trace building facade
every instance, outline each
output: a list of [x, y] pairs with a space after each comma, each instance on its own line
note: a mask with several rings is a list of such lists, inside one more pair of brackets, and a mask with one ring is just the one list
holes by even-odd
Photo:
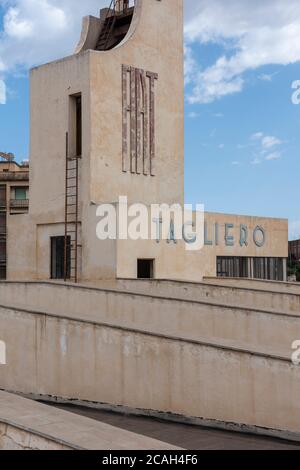
[[184, 205], [184, 92], [183, 55], [183, 0], [138, 0], [131, 2], [115, 0], [112, 9], [101, 10], [100, 17], [84, 17], [80, 41], [73, 55], [33, 69], [30, 77], [31, 91], [30, 206], [29, 213], [9, 218], [10, 236], [8, 242], [8, 265], [7, 274], [9, 279], [64, 279], [83, 282], [96, 282], [104, 279], [150, 277], [200, 282], [205, 276], [252, 277], [280, 280], [286, 279], [286, 262], [288, 255], [288, 225], [286, 220], [221, 214], [205, 213], [203, 248], [195, 251], [187, 250], [185, 240], [137, 239], [112, 239], [100, 240], [97, 234], [98, 214], [97, 209], [100, 204], [111, 204], [120, 212], [120, 197], [126, 197], [128, 205], [139, 203], [148, 207], [154, 204]]
[[7, 160], [0, 156], [0, 279], [3, 280], [8, 276], [6, 275], [8, 259], [7, 258], [7, 238], [9, 234], [7, 227], [7, 222], [9, 218], [19, 214], [27, 213], [29, 208], [29, 168], [27, 163], [19, 164], [11, 159]]

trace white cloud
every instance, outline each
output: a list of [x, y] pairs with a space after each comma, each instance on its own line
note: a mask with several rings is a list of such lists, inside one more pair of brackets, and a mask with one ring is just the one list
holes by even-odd
[[[258, 150], [261, 156], [265, 156], [265, 160], [270, 161], [276, 160], [282, 157], [282, 152], [278, 150], [273, 150], [277, 147], [282, 145], [284, 143], [280, 139], [274, 136], [265, 135], [263, 132], [257, 132], [250, 137], [250, 140], [257, 142], [259, 146]], [[252, 163], [256, 164], [260, 162], [260, 158], [256, 156]]]
[[[264, 66], [273, 64], [284, 65], [295, 63], [300, 60], [300, 15], [299, 0], [196, 0], [186, 0], [186, 23], [185, 30], [189, 48], [195, 41], [204, 44], [212, 43], [225, 46], [225, 53], [217, 59], [215, 63], [203, 70], [198, 67], [197, 73], [194, 69], [192, 90], [189, 97], [190, 103], [205, 103], [213, 101], [229, 94], [240, 92], [245, 87], [245, 72]], [[270, 78], [265, 75], [265, 80]]]
[[193, 112], [188, 113], [188, 117], [192, 119], [196, 119], [196, 118], [200, 117], [200, 114], [192, 111]]
[[[191, 103], [208, 103], [225, 96], [242, 91], [246, 82], [245, 72], [271, 64], [286, 65], [300, 60], [300, 15], [299, 0], [196, 0], [185, 0], [185, 32], [186, 36], [185, 57], [185, 78], [191, 89], [188, 98]], [[4, 9], [3, 29], [0, 33], [0, 72], [8, 72], [25, 69], [72, 53], [80, 35], [82, 17], [89, 14], [98, 16], [100, 8], [108, 5], [108, 0], [42, 0], [0, 0], [0, 6]], [[210, 66], [203, 69], [193, 53], [193, 46], [198, 43], [205, 44], [217, 44], [224, 47], [224, 53]], [[271, 75], [263, 74], [260, 79], [270, 80]]]
[[262, 74], [258, 76], [258, 79], [262, 81], [270, 82], [272, 81], [274, 76], [275, 76], [280, 72], [274, 72], [276, 73], [268, 74]]
[[251, 140], [261, 140], [264, 136], [265, 135], [261, 132], [258, 132], [256, 133], [251, 136]]
[[269, 149], [275, 146], [281, 145], [282, 143], [282, 141], [277, 138], [273, 136], [264, 136], [262, 140], [262, 147], [265, 149]]
[[27, 69], [32, 66], [62, 57], [72, 53], [80, 36], [82, 17], [89, 14], [98, 16], [100, 8], [107, 4], [106, 0], [66, 0], [62, 2], [58, 0], [0, 0], [0, 6], [4, 9], [3, 30], [0, 34], [0, 72], [11, 72], [20, 69]]
[[267, 161], [271, 161], [280, 159], [282, 157], [282, 153], [278, 151], [274, 152], [273, 152], [267, 155], [265, 158]]
[[261, 164], [261, 160], [257, 157], [255, 157], [251, 162], [252, 165], [259, 165]]
[[0, 80], [0, 105], [2, 104], [6, 104], [6, 88], [5, 84], [3, 80]]
[[298, 221], [294, 221], [296, 220], [289, 222], [289, 237], [291, 240], [300, 239], [300, 220]]

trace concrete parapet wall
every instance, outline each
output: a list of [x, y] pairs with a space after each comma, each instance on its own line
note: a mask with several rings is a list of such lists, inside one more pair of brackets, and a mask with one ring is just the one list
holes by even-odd
[[[211, 301], [230, 305], [241, 306], [259, 309], [260, 308], [284, 312], [292, 312], [300, 316], [300, 284], [297, 292], [278, 292], [276, 284], [264, 284], [266, 290], [268, 286], [268, 291], [260, 290], [254, 280], [253, 286], [249, 280], [246, 286], [240, 285], [239, 281], [230, 283], [227, 286], [226, 279], [223, 285], [217, 278], [214, 284], [215, 277], [206, 283], [196, 283], [167, 280], [137, 280], [119, 279], [113, 284], [117, 289], [145, 293], [157, 296], [158, 295], [197, 301]], [[102, 285], [105, 286], [105, 281]]]
[[260, 353], [228, 345], [182, 339], [174, 336], [140, 331], [136, 329], [105, 325], [87, 320], [27, 312], [17, 309], [0, 308], [0, 332], [7, 345], [7, 365], [1, 368], [0, 385], [1, 389], [36, 395], [57, 397], [67, 400], [77, 400], [170, 414], [191, 419], [202, 419], [214, 422], [233, 423], [238, 426], [255, 427], [283, 432], [299, 439], [300, 406], [298, 398], [300, 393], [300, 369], [292, 364], [288, 358]]
[[216, 285], [228, 286], [267, 291], [271, 291], [273, 292], [300, 295], [300, 283], [285, 282], [254, 279], [242, 278], [236, 278], [214, 277], [204, 277], [203, 281], [206, 283], [210, 283]]
[[[255, 295], [249, 294], [253, 298], [252, 307], [230, 305], [222, 299], [200, 301], [183, 299], [182, 290], [178, 298], [174, 298], [174, 291], [172, 297], [154, 296], [149, 288], [149, 294], [137, 293], [112, 289], [98, 289], [43, 282], [31, 283], [19, 283], [9, 282], [0, 284], [0, 305], [25, 308], [63, 316], [82, 319], [93, 322], [100, 322], [157, 333], [169, 334], [185, 339], [199, 340], [203, 339], [233, 343], [250, 350], [270, 353], [275, 350], [279, 355], [291, 357], [291, 346], [294, 341], [300, 338], [300, 312], [289, 313], [282, 310], [266, 310], [255, 305]], [[191, 297], [198, 295], [191, 289]]]

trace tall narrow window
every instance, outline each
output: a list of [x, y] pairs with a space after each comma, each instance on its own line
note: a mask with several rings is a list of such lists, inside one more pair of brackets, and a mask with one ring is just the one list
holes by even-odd
[[[60, 236], [58, 237], [51, 237], [51, 279], [64, 279], [64, 262], [65, 236]], [[67, 252], [66, 256], [67, 256], [66, 262], [67, 266], [67, 279], [71, 278], [70, 277], [70, 269], [71, 247], [71, 240], [68, 236], [67, 243]]]
[[75, 98], [76, 100], [76, 156], [81, 156], [82, 154], [82, 100], [81, 95], [80, 95]]
[[82, 156], [82, 94], [77, 94], [70, 96], [69, 107], [69, 157], [78, 157]]

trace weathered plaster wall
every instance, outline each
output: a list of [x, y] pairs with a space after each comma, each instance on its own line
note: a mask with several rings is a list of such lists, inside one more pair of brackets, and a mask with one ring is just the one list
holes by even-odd
[[300, 407], [298, 398], [300, 391], [299, 368], [293, 365], [289, 359], [242, 350], [229, 345], [225, 347], [196, 341], [182, 340], [173, 336], [146, 333], [81, 321], [28, 313], [15, 310], [1, 309], [1, 331], [8, 346], [8, 362], [1, 372], [0, 385], [2, 389], [32, 394], [80, 400], [144, 410], [152, 410], [189, 417], [272, 429], [299, 434]]
[[[277, 289], [284, 283], [270, 284], [265, 285], [265, 291], [257, 288], [256, 283], [252, 284], [252, 280], [248, 282], [247, 286], [239, 285], [239, 282], [226, 285], [226, 281], [218, 283], [220, 278], [213, 279], [211, 278], [204, 283], [187, 283], [179, 281], [147, 280], [133, 280], [120, 279], [112, 283], [103, 282], [102, 287], [109, 286], [122, 290], [139, 292], [156, 296], [162, 295], [163, 296], [181, 298], [189, 300], [204, 301], [213, 301], [221, 303], [254, 308], [260, 308], [284, 312], [292, 312], [300, 316], [300, 285], [295, 285], [295, 292], [282, 292]], [[99, 283], [100, 288], [102, 283]]]
[[190, 301], [185, 298], [173, 288], [169, 297], [161, 292], [162, 296], [152, 295], [149, 287], [147, 294], [141, 294], [105, 289], [97, 289], [73, 287], [43, 283], [34, 284], [10, 283], [0, 283], [1, 304], [11, 307], [21, 307], [26, 310], [31, 309], [38, 312], [46, 312], [93, 322], [100, 322], [147, 331], [158, 334], [168, 334], [191, 340], [202, 340], [220, 342], [225, 345], [234, 344], [241, 348], [290, 357], [292, 352], [292, 343], [300, 337], [300, 309], [291, 312], [278, 309], [267, 309], [259, 305], [262, 299], [254, 290], [251, 294], [244, 292], [251, 304], [243, 306], [237, 301], [230, 304], [225, 296], [215, 299], [204, 298], [198, 301], [190, 288]]

